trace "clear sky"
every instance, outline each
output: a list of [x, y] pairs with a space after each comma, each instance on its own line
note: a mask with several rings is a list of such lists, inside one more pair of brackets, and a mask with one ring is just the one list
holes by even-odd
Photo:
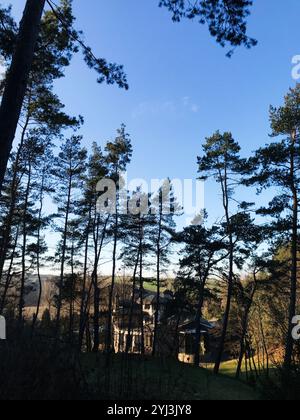
[[[232, 58], [228, 59], [225, 50], [218, 46], [208, 33], [207, 29], [196, 22], [186, 21], [179, 24], [173, 23], [168, 12], [158, 8], [158, 0], [73, 0], [77, 20], [76, 26], [84, 31], [86, 42], [91, 45], [96, 55], [124, 64], [131, 89], [127, 93], [115, 87], [95, 84], [96, 75], [87, 68], [79, 56], [75, 58], [64, 79], [57, 82], [56, 89], [71, 114], [82, 114], [85, 118], [85, 125], [82, 130], [87, 147], [94, 141], [102, 143], [111, 138], [121, 123], [125, 123], [133, 141], [134, 153], [128, 176], [148, 179], [155, 178], [195, 178], [197, 174], [196, 158], [200, 153], [203, 140], [217, 130], [231, 131], [242, 147], [242, 154], [246, 155], [267, 142], [269, 133], [268, 110], [270, 105], [281, 105], [284, 94], [296, 83], [292, 78], [292, 57], [300, 53], [299, 30], [300, 0], [254, 0], [254, 6], [248, 23], [249, 34], [258, 40], [258, 46], [249, 51], [243, 48], [237, 49]], [[206, 205], [213, 219], [219, 217], [216, 187], [209, 184], [206, 188]], [[19, 17], [26, 0], [13, 0], [14, 14]]]
[[[172, 23], [168, 11], [157, 8], [158, 0], [74, 0], [75, 14], [77, 18], [76, 26], [84, 31], [87, 43], [91, 45], [96, 55], [124, 64], [131, 89], [127, 92], [114, 87], [95, 84], [96, 75], [86, 67], [79, 56], [75, 58], [72, 65], [66, 72], [66, 78], [57, 83], [56, 90], [67, 106], [68, 112], [85, 116], [85, 125], [82, 130], [87, 145], [95, 140], [101, 143], [113, 137], [116, 128], [125, 123], [132, 137], [134, 148], [134, 155], [129, 171], [130, 177], [149, 178], [195, 178], [197, 172], [196, 157], [200, 153], [202, 140], [218, 129], [231, 131], [242, 147], [242, 153], [247, 154], [266, 142], [269, 134], [268, 111], [270, 104], [279, 105], [288, 88], [295, 84], [291, 76], [292, 57], [300, 53], [299, 28], [300, 0], [255, 0], [249, 23], [249, 34], [259, 40], [258, 46], [249, 51], [242, 48], [237, 50], [231, 60], [226, 57], [226, 51], [217, 45], [209, 35], [207, 29], [196, 22], [186, 21], [179, 24]], [[209, 185], [206, 192], [206, 204], [213, 216], [215, 210], [215, 189]], [[16, 16], [20, 16], [25, 0], [14, 0], [12, 4]]]

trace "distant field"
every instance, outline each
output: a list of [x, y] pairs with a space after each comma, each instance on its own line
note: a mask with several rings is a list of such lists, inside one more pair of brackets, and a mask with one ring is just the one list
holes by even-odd
[[[157, 286], [155, 280], [149, 279], [145, 279], [144, 282], [144, 286], [145, 290], [152, 292], [156, 292], [157, 290]], [[166, 290], [173, 290], [173, 284], [174, 280], [172, 279], [167, 279], [161, 281], [160, 289], [162, 293]], [[120, 284], [124, 282], [124, 278], [117, 278], [116, 282]], [[128, 278], [126, 280], [130, 285], [131, 280], [132, 279]], [[109, 284], [110, 280], [111, 279], [106, 279], [106, 283]]]

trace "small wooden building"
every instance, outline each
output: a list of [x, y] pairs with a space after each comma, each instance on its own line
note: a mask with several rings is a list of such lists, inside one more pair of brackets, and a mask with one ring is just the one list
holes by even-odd
[[[180, 325], [179, 330], [179, 353], [178, 357], [179, 361], [184, 363], [193, 364], [195, 359], [194, 357], [195, 349], [196, 327], [196, 321], [187, 321]], [[209, 350], [209, 332], [214, 329], [214, 325], [211, 323], [201, 318], [201, 334], [200, 355], [204, 356]]]

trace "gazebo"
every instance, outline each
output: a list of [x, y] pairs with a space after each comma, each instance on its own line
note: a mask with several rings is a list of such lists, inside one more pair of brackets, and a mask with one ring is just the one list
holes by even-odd
[[[180, 325], [179, 330], [179, 353], [178, 357], [181, 362], [192, 364], [194, 363], [195, 342], [196, 332], [196, 321], [189, 321]], [[204, 319], [201, 319], [201, 336], [204, 337], [204, 342], [208, 335], [210, 330], [214, 329], [214, 325]], [[205, 348], [205, 343], [201, 340], [201, 354], [205, 354], [206, 349]]]

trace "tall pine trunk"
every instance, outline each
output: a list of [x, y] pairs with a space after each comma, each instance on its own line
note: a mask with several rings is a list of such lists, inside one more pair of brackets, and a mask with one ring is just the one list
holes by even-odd
[[141, 339], [141, 354], [144, 355], [145, 353], [145, 340], [144, 321], [144, 312], [143, 308], [144, 302], [144, 296], [143, 267], [143, 254], [142, 245], [141, 243], [140, 258], [140, 308], [140, 319]]
[[58, 339], [59, 335], [60, 323], [62, 307], [62, 292], [64, 279], [65, 265], [67, 246], [68, 227], [70, 212], [71, 201], [72, 183], [72, 174], [70, 173], [68, 185], [68, 194], [66, 208], [64, 224], [64, 228], [62, 246], [61, 266], [60, 271], [60, 277], [58, 287], [58, 298], [57, 307], [56, 322], [55, 331], [56, 339]]
[[93, 352], [97, 353], [99, 351], [100, 339], [100, 307], [101, 299], [100, 301], [101, 296], [100, 295], [101, 293], [98, 280], [98, 268], [101, 255], [106, 235], [107, 225], [110, 218], [107, 218], [103, 228], [100, 243], [99, 245], [99, 239], [100, 217], [98, 216], [96, 225], [97, 225], [96, 229], [96, 233], [94, 233], [94, 253], [95, 251], [94, 267], [92, 275], [92, 285], [94, 289], [94, 316], [93, 320], [94, 340]]
[[79, 327], [79, 331], [78, 348], [80, 352], [82, 349], [84, 335], [85, 325], [85, 317], [86, 313], [85, 311], [86, 303], [86, 299], [88, 299], [87, 293], [86, 288], [87, 290], [88, 265], [88, 261], [89, 241], [90, 237], [91, 215], [91, 205], [89, 205], [88, 220], [86, 231], [85, 244], [84, 259], [83, 278], [81, 294], [80, 314]]
[[113, 309], [113, 300], [114, 292], [116, 277], [117, 253], [118, 235], [118, 222], [119, 222], [117, 206], [116, 207], [115, 223], [114, 234], [113, 257], [112, 277], [110, 290], [109, 295], [108, 318], [107, 332], [106, 345], [106, 350], [109, 354], [110, 353], [112, 349], [112, 331]]
[[158, 228], [158, 232], [157, 247], [156, 252], [157, 256], [156, 265], [156, 277], [157, 275], [156, 282], [157, 282], [156, 289], [156, 308], [155, 313], [154, 332], [153, 345], [152, 356], [155, 356], [157, 352], [158, 342], [158, 331], [159, 319], [160, 297], [160, 276], [161, 254], [161, 249], [160, 245], [162, 232], [162, 213], [161, 215], [162, 210], [160, 210], [160, 216]]
[[25, 302], [25, 288], [26, 266], [26, 262], [27, 240], [27, 213], [29, 201], [29, 197], [31, 184], [31, 164], [29, 161], [28, 173], [28, 177], [25, 195], [24, 209], [22, 217], [23, 240], [22, 247], [22, 271], [21, 276], [20, 295], [19, 299], [18, 318], [18, 323], [21, 328], [23, 324], [23, 313]]
[[[242, 332], [240, 342], [240, 350], [237, 369], [236, 374], [236, 378], [239, 379], [241, 374], [243, 361], [246, 351], [246, 339], [248, 328], [249, 321], [249, 317], [253, 302], [257, 287], [257, 284], [255, 279], [255, 283], [250, 297], [246, 306], [242, 321]], [[255, 278], [255, 273], [254, 276]]]
[[129, 316], [128, 325], [127, 338], [126, 343], [126, 347], [125, 351], [127, 355], [129, 353], [132, 346], [132, 340], [133, 320], [133, 315], [135, 303], [135, 293], [137, 276], [137, 272], [139, 263], [140, 251], [138, 251], [138, 253], [134, 268], [133, 279], [132, 290], [131, 303]]
[[227, 163], [225, 159], [225, 168], [224, 177], [222, 183], [223, 205], [225, 212], [226, 223], [229, 240], [229, 265], [228, 280], [227, 299], [225, 312], [223, 321], [223, 325], [221, 337], [214, 370], [215, 375], [219, 373], [225, 347], [225, 343], [226, 339], [229, 321], [231, 306], [232, 297], [234, 285], [234, 247], [232, 229], [230, 217], [229, 206], [229, 195], [228, 180]]
[[15, 255], [15, 253], [17, 246], [19, 237], [19, 233], [20, 227], [18, 226], [16, 231], [14, 243], [11, 252], [11, 256], [8, 270], [6, 274], [6, 278], [3, 292], [1, 296], [0, 303], [0, 315], [2, 315], [4, 311], [5, 308], [7, 295], [13, 278], [13, 274], [12, 272]]
[[19, 145], [16, 156], [13, 169], [13, 175], [11, 185], [11, 194], [8, 214], [5, 222], [5, 226], [2, 226], [3, 231], [0, 249], [0, 280], [2, 277], [3, 271], [5, 263], [7, 252], [9, 245], [11, 230], [15, 212], [16, 207], [16, 203], [18, 195], [18, 189], [23, 175], [20, 171], [20, 167], [19, 166], [25, 140], [25, 137], [29, 123], [30, 117], [28, 112], [26, 119], [23, 129], [22, 129], [20, 145]]
[[7, 165], [13, 142], [16, 132], [28, 83], [30, 71], [33, 63], [35, 47], [37, 42], [42, 15], [45, 4], [45, 0], [27, 0], [22, 20], [20, 26], [16, 47], [13, 56], [11, 66], [8, 73], [6, 81], [0, 108], [0, 148], [1, 152], [0, 157], [0, 193], [1, 193]]
[[204, 300], [204, 294], [208, 272], [206, 276], [206, 273], [203, 279], [202, 278], [201, 287], [199, 293], [199, 297], [197, 310], [196, 321], [196, 331], [195, 342], [194, 361], [194, 365], [199, 368], [200, 362], [200, 355], [201, 333], [201, 323], [202, 315]]
[[291, 134], [291, 147], [290, 170], [290, 178], [291, 190], [293, 198], [293, 213], [291, 247], [291, 265], [292, 263], [291, 272], [290, 299], [288, 326], [288, 332], [286, 340], [285, 358], [284, 363], [286, 369], [289, 370], [291, 367], [293, 355], [294, 344], [292, 334], [292, 327], [293, 329], [292, 321], [296, 313], [297, 291], [297, 278], [298, 260], [297, 256], [298, 250], [298, 195], [297, 188], [295, 184], [295, 170], [296, 172], [295, 163], [295, 155], [296, 131]]
[[39, 285], [39, 289], [38, 300], [36, 310], [36, 312], [33, 317], [32, 328], [32, 334], [34, 334], [35, 327], [37, 322], [40, 310], [42, 296], [43, 286], [42, 288], [41, 269], [41, 260], [40, 256], [41, 240], [41, 233], [42, 215], [43, 211], [44, 193], [45, 177], [46, 169], [44, 165], [42, 176], [42, 181], [40, 191], [39, 199], [40, 203], [38, 217], [38, 221], [37, 244], [37, 273]]

